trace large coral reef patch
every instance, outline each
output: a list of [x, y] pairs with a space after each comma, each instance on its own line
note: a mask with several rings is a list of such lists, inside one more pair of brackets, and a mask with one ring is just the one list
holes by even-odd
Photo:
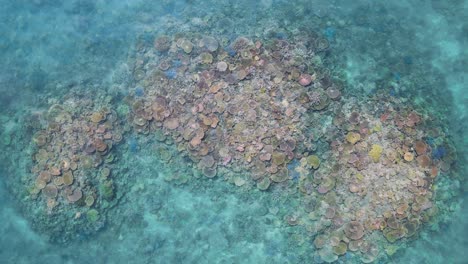
[[[318, 61], [317, 56], [328, 49], [327, 41], [316, 34], [291, 35], [291, 39], [249, 39], [241, 36], [231, 41], [200, 34], [178, 34], [174, 36], [157, 36], [151, 46], [144, 42], [137, 44], [133, 68], [134, 86], [121, 104], [90, 102], [73, 96], [73, 104], [53, 105], [48, 112], [45, 124], [32, 137], [35, 146], [28, 199], [42, 204], [41, 217], [36, 218], [37, 225], [57, 230], [55, 237], [72, 238], [76, 229], [99, 230], [106, 212], [115, 204], [114, 180], [119, 182], [115, 148], [127, 132], [142, 142], [157, 142], [152, 150], [167, 170], [166, 180], [179, 184], [191, 184], [191, 178], [220, 178], [254, 195], [256, 189], [272, 193], [272, 202], [280, 196], [296, 200], [297, 207], [284, 214], [282, 228], [299, 230], [292, 236], [304, 246], [312, 257], [328, 262], [351, 257], [366, 263], [385, 259], [416, 237], [424, 224], [445, 212], [439, 205], [435, 193], [437, 180], [447, 175], [456, 158], [454, 149], [442, 131], [433, 127], [444, 127], [421, 109], [417, 109], [403, 101], [380, 92], [369, 98], [360, 98], [343, 90], [344, 86]], [[125, 118], [112, 110], [126, 107]], [[130, 142], [130, 153], [135, 148]]]
[[[142, 64], [136, 64], [134, 71], [138, 87], [144, 88], [144, 96], [140, 96], [136, 93], [127, 99], [131, 110], [130, 121], [138, 133], [152, 135], [160, 131], [172, 137], [179, 150], [184, 152], [208, 178], [220, 175], [231, 182], [240, 185], [248, 181], [257, 184], [258, 188], [266, 191], [271, 182], [283, 182], [289, 179], [287, 165], [294, 159], [307, 155], [308, 141], [308, 112], [322, 110], [335, 100], [339, 100], [340, 86], [333, 83], [326, 72], [309, 62], [315, 54], [313, 49], [307, 49], [301, 40], [296, 43], [278, 39], [263, 42], [259, 40], [253, 41], [244, 37], [238, 37], [224, 49], [219, 48], [221, 42], [210, 36], [176, 36], [172, 38], [164, 35], [155, 39], [155, 49], [151, 47], [142, 48], [136, 61], [148, 61]], [[159, 47], [162, 42], [171, 47], [163, 50]]]

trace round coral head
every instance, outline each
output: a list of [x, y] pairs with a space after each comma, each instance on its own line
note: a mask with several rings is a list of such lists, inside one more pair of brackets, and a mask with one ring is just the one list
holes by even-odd
[[346, 225], [344, 230], [346, 235], [349, 239], [356, 240], [360, 239], [363, 237], [364, 233], [364, 229], [361, 223], [360, 223], [356, 221], [351, 221], [353, 222], [350, 222]]
[[299, 78], [299, 84], [303, 86], [307, 86], [311, 84], [312, 80], [312, 76], [308, 74], [301, 74]]

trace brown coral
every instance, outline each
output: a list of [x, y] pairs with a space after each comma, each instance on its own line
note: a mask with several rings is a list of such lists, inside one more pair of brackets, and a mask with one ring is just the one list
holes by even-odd
[[285, 163], [286, 157], [286, 155], [284, 153], [280, 152], [273, 152], [272, 156], [272, 160], [273, 164], [277, 165], [277, 166], [282, 164]]
[[171, 41], [169, 37], [164, 35], [163, 35], [155, 38], [154, 45], [155, 49], [160, 52], [165, 52], [169, 50], [171, 43], [170, 43]]
[[408, 162], [414, 161], [413, 160], [414, 158], [414, 154], [410, 152], [406, 152], [404, 155], [404, 160]]
[[44, 131], [40, 131], [35, 134], [34, 135], [32, 139], [35, 144], [40, 147], [41, 147], [47, 144], [48, 138]]
[[217, 170], [214, 166], [213, 168], [208, 167], [204, 167], [202, 170], [203, 174], [208, 178], [214, 178], [217, 174]]
[[176, 118], [169, 118], [164, 121], [164, 127], [166, 127], [168, 129], [173, 130], [178, 128], [179, 126], [179, 120]]
[[58, 176], [61, 175], [61, 171], [60, 168], [54, 166], [49, 169], [50, 174], [54, 176]]
[[67, 186], [71, 185], [71, 183], [72, 185], [74, 180], [73, 173], [70, 171], [66, 172], [65, 172], [62, 177], [63, 181], [63, 184]]
[[83, 149], [85, 153], [89, 154], [93, 154], [96, 150], [96, 149], [95, 145], [91, 142], [89, 142], [84, 145], [84, 149]]
[[416, 151], [416, 152], [418, 155], [422, 155], [426, 154], [426, 153], [428, 149], [427, 144], [425, 142], [421, 141], [416, 141], [414, 147]]
[[56, 186], [52, 184], [47, 184], [42, 190], [43, 193], [46, 197], [51, 198], [55, 198], [57, 196], [58, 192], [58, 190]]
[[106, 151], [107, 147], [108, 147], [104, 140], [100, 139], [96, 139], [94, 142], [94, 145], [97, 151], [102, 152]]
[[213, 62], [213, 58], [212, 54], [207, 52], [204, 52], [200, 54], [200, 60], [202, 64], [211, 64]]
[[419, 165], [424, 168], [428, 168], [431, 164], [431, 160], [428, 155], [421, 155], [423, 156], [418, 156], [417, 159]]
[[284, 168], [280, 170], [279, 170], [275, 173], [273, 173], [270, 177], [270, 179], [274, 182], [278, 182], [276, 183], [283, 182], [289, 179], [288, 169]]
[[322, 235], [319, 235], [315, 237], [314, 242], [315, 247], [319, 249], [324, 247], [325, 246], [327, 242], [327, 238], [326, 237]]
[[56, 177], [53, 179], [53, 183], [55, 186], [59, 186], [58, 187], [63, 185], [64, 184], [63, 179], [63, 177]]
[[364, 235], [364, 229], [361, 223], [360, 223], [356, 221], [352, 221], [345, 225], [344, 231], [346, 235], [349, 239], [356, 240], [361, 239]]
[[104, 115], [102, 113], [98, 112], [95, 112], [91, 114], [90, 119], [93, 123], [99, 123], [105, 119]]
[[212, 155], [207, 155], [205, 156], [200, 160], [199, 165], [201, 168], [208, 167], [213, 167], [215, 164], [215, 160]]
[[38, 180], [40, 180], [47, 183], [48, 182], [51, 180], [51, 174], [47, 171], [41, 171], [39, 175], [38, 176]]
[[41, 190], [41, 189], [45, 188], [45, 187], [47, 184], [48, 183], [38, 177], [36, 180], [36, 181], [35, 185], [37, 189]]
[[70, 203], [74, 203], [81, 199], [83, 194], [80, 188], [76, 188], [67, 195], [67, 199]]

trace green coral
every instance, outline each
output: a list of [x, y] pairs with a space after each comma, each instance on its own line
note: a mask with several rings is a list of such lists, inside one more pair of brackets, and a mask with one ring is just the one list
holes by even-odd
[[104, 161], [106, 162], [104, 163], [112, 163], [115, 159], [115, 155], [112, 153], [111, 153], [106, 156]]
[[166, 181], [175, 183], [177, 185], [181, 185], [187, 183], [191, 177], [191, 173], [190, 173], [186, 171], [174, 171], [168, 170], [165, 174], [164, 180]]
[[375, 163], [379, 162], [381, 155], [383, 151], [383, 149], [380, 145], [374, 144], [373, 143], [371, 150], [369, 151], [369, 155]]
[[364, 175], [360, 173], [358, 173], [356, 174], [356, 178], [358, 181], [362, 181], [364, 179]]
[[361, 137], [359, 133], [351, 132], [349, 132], [346, 136], [346, 140], [350, 143], [354, 145], [355, 144], [360, 140], [361, 140]]
[[11, 143], [11, 135], [7, 133], [3, 133], [1, 136], [2, 141], [1, 143], [6, 146], [9, 146]]
[[404, 230], [398, 229], [390, 229], [386, 228], [388, 229], [384, 230], [384, 235], [387, 240], [391, 243], [393, 243], [400, 239], [404, 236]]
[[257, 183], [257, 187], [259, 190], [266, 191], [269, 187], [271, 183], [270, 179], [266, 177], [262, 179], [262, 180]]
[[100, 216], [98, 211], [94, 209], [90, 209], [92, 210], [87, 211], [86, 216], [87, 220], [92, 223], [97, 222], [95, 221], [99, 220]]
[[338, 245], [333, 247], [333, 250], [336, 255], [344, 255], [347, 251], [347, 244], [343, 242], [340, 242]]
[[104, 180], [100, 185], [100, 192], [103, 198], [107, 200], [112, 200], [112, 199], [114, 196], [114, 189], [112, 180]]
[[280, 152], [273, 152], [272, 156], [272, 160], [273, 164], [277, 165], [281, 165], [281, 164], [285, 163], [286, 157], [286, 155], [284, 153]]
[[171, 151], [167, 148], [163, 146], [160, 146], [156, 148], [156, 153], [160, 159], [164, 162], [168, 162], [172, 159], [172, 155]]
[[385, 252], [388, 254], [386, 255], [393, 256], [399, 249], [399, 247], [394, 245], [389, 245], [385, 247]]
[[379, 124], [375, 125], [371, 130], [373, 132], [381, 132], [382, 130], [382, 126]]
[[404, 224], [404, 228], [406, 229], [406, 235], [407, 237], [411, 237], [411, 236], [415, 235], [418, 229], [418, 223], [415, 221], [410, 221]]
[[124, 104], [119, 104], [116, 110], [116, 112], [117, 112], [119, 116], [126, 116], [130, 113], [130, 109], [128, 105]]
[[307, 164], [314, 169], [318, 169], [320, 165], [320, 160], [317, 155], [312, 155], [307, 157]]
[[277, 182], [277, 183], [286, 181], [289, 177], [289, 175], [288, 170], [283, 168], [276, 173], [271, 175], [270, 178], [273, 182]]
[[82, 168], [86, 169], [90, 169], [93, 168], [94, 164], [94, 162], [91, 156], [86, 155], [82, 155], [84, 156], [81, 156], [80, 160], [81, 162]]
[[200, 53], [201, 62], [204, 64], [211, 64], [213, 61], [213, 57], [210, 53], [204, 52], [201, 55]]

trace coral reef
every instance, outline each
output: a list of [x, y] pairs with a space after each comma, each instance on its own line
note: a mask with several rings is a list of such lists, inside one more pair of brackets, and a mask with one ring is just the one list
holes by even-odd
[[[341, 96], [340, 85], [310, 66], [290, 55], [300, 53], [307, 58], [307, 53], [296, 43], [283, 40], [264, 41], [238, 37], [229, 47], [233, 52], [222, 51], [212, 52], [195, 47], [171, 51], [161, 56], [161, 60], [180, 59], [187, 62], [177, 69], [179, 75], [174, 79], [166, 78], [155, 68], [143, 67], [149, 77], [139, 82], [149, 96], [143, 99], [133, 95], [127, 100], [133, 110], [130, 116], [136, 131], [143, 134], [153, 134], [160, 130], [175, 142], [179, 151], [189, 156], [206, 177], [212, 178], [218, 175], [239, 187], [252, 185], [261, 190], [266, 191], [299, 178], [299, 188], [305, 200], [312, 199], [320, 201], [327, 206], [322, 220], [316, 222], [314, 217], [303, 217], [307, 221], [293, 221], [286, 216], [288, 226], [305, 226], [313, 234], [321, 237], [315, 239], [315, 245], [324, 243], [318, 254], [326, 262], [333, 262], [348, 251], [360, 250], [360, 260], [368, 264], [378, 258], [382, 248], [374, 241], [377, 234], [393, 244], [414, 235], [433, 213], [431, 200], [434, 176], [427, 178], [427, 174], [441, 166], [431, 161], [427, 144], [420, 140], [424, 137], [424, 124], [427, 117], [399, 103], [382, 97], [377, 101], [386, 102], [379, 106], [368, 104], [357, 106], [353, 97]], [[329, 125], [322, 125], [323, 131], [334, 131], [325, 137], [328, 147], [315, 154], [309, 152], [313, 144], [306, 131], [313, 129], [310, 124], [318, 124], [321, 116], [313, 111], [327, 111], [335, 120]], [[185, 36], [175, 41], [180, 48], [185, 43], [196, 43], [198, 39]], [[237, 176], [238, 171], [249, 173], [251, 178], [246, 180]], [[323, 41], [318, 41], [319, 49], [326, 49], [329, 45]], [[295, 159], [300, 160], [299, 167], [289, 168]], [[403, 114], [390, 114], [398, 106]]]
[[[138, 85], [145, 89], [146, 98], [130, 96], [127, 100], [132, 111], [129, 118], [137, 132], [144, 134], [154, 134], [162, 130], [164, 134], [171, 137], [177, 145], [178, 150], [186, 153], [206, 177], [212, 178], [219, 174], [230, 182], [235, 183], [235, 172], [242, 170], [250, 172], [252, 182], [262, 190], [266, 190], [271, 182], [280, 183], [290, 179], [287, 168], [291, 160], [303, 154], [297, 152], [297, 142], [306, 137], [304, 121], [308, 110], [324, 110], [331, 101], [322, 88], [321, 79], [316, 76], [319, 69], [315, 70], [312, 76], [302, 69], [311, 70], [311, 66], [290, 57], [288, 63], [284, 63], [283, 54], [305, 53], [300, 44], [274, 41], [270, 42], [253, 41], [244, 37], [239, 37], [229, 46], [237, 52], [233, 56], [215, 48], [216, 39], [210, 36], [192, 37], [188, 35], [176, 37], [172, 40], [180, 49], [170, 51], [166, 54], [148, 55], [154, 53], [151, 48], [139, 56], [148, 57], [155, 57], [162, 61], [179, 60], [183, 62], [176, 70], [178, 75], [173, 79], [163, 75], [159, 68], [151, 67], [151, 62], [140, 66], [148, 78], [141, 80]], [[317, 156], [309, 156], [311, 166], [316, 169], [321, 164]], [[314, 54], [311, 49], [305, 58]], [[201, 43], [198, 46], [189, 43]], [[205, 47], [212, 44], [212, 48]]]
[[292, 212], [282, 212], [285, 226], [297, 230], [294, 239], [302, 241], [313, 240], [310, 246], [317, 249], [314, 256], [328, 264], [351, 256], [366, 264], [385, 257], [383, 252], [394, 252], [407, 241], [417, 236], [423, 225], [437, 215], [438, 209], [434, 202], [434, 188], [441, 171], [447, 173], [454, 159], [448, 140], [440, 135], [437, 147], [427, 141], [431, 131], [429, 116], [396, 99], [377, 94], [368, 103], [358, 104], [357, 98], [344, 92], [342, 84], [332, 77], [326, 69], [313, 63], [316, 53], [327, 50], [330, 46], [326, 39], [293, 35], [291, 39], [253, 39], [238, 37], [231, 42], [206, 35], [190, 33], [156, 37], [154, 42], [136, 51], [133, 70], [135, 86], [124, 99], [125, 117], [121, 119], [108, 103], [76, 101], [80, 108], [72, 109], [67, 105], [53, 104], [47, 113], [46, 126], [36, 131], [31, 140], [35, 146], [28, 198], [34, 201], [40, 200], [50, 216], [71, 211], [70, 225], [102, 225], [111, 202], [118, 197], [115, 146], [121, 142], [127, 132], [132, 134], [128, 141], [128, 153], [137, 153], [142, 145], [153, 145], [150, 154], [157, 158], [165, 180], [178, 185], [186, 184], [195, 178], [213, 179], [220, 178], [245, 191], [258, 190], [270, 193], [274, 202], [290, 195], [297, 198], [297, 208]]
[[[103, 213], [106, 209], [104, 204], [109, 203], [114, 196], [107, 191], [101, 192], [103, 185], [112, 191], [112, 181], [108, 180], [114, 158], [112, 151], [122, 139], [123, 131], [115, 111], [106, 106], [101, 106], [95, 110], [84, 101], [79, 103], [81, 108], [69, 108], [68, 104], [61, 105], [55, 104], [50, 107], [45, 118], [45, 127], [34, 134], [33, 141], [35, 148], [33, 156], [33, 165], [31, 169], [32, 177], [30, 181], [29, 198], [34, 201], [43, 201], [48, 215], [60, 215], [63, 211], [69, 215], [68, 219], [64, 219], [62, 224], [67, 226], [67, 222], [71, 225], [78, 220], [84, 207], [95, 207], [94, 211]], [[73, 233], [61, 234], [61, 240], [67, 240]]]

